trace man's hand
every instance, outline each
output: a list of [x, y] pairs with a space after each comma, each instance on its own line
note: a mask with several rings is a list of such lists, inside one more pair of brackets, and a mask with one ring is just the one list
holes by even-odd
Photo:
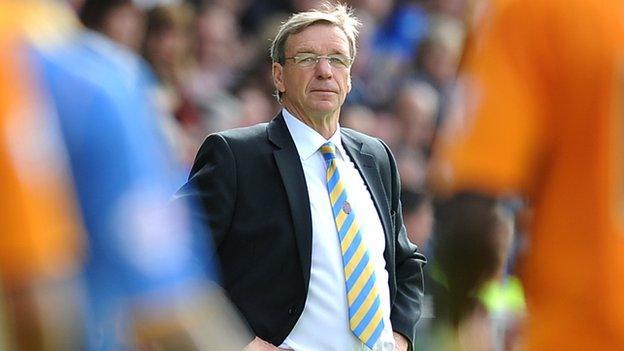
[[395, 351], [407, 351], [409, 347], [409, 342], [406, 337], [403, 336], [403, 335], [396, 332], [393, 332], [393, 334], [395, 342]]
[[275, 346], [256, 336], [255, 339], [244, 348], [243, 351], [266, 351], [287, 350], [291, 350], [289, 349], [285, 349], [279, 348]]

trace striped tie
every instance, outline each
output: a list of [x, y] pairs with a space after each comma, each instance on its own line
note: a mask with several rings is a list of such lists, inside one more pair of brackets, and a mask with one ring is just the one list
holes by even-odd
[[347, 297], [349, 308], [349, 321], [350, 327], [358, 339], [371, 349], [379, 338], [384, 327], [382, 316], [381, 302], [377, 288], [373, 264], [369, 259], [369, 255], [361, 235], [356, 217], [347, 199], [347, 194], [340, 177], [336, 162], [335, 147], [330, 141], [322, 145], [320, 150], [325, 160], [327, 167], [326, 181], [340, 242], [346, 283]]

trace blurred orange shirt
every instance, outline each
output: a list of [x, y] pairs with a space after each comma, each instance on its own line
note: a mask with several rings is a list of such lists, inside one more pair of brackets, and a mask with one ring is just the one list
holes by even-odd
[[446, 190], [477, 190], [494, 195], [523, 194], [530, 199], [535, 213], [529, 232], [529, 247], [521, 271], [526, 290], [529, 314], [527, 350], [624, 350], [624, 108], [624, 1], [550, 0], [544, 1], [494, 0], [486, 12], [466, 55], [460, 78], [460, 108], [455, 108], [438, 142], [432, 170], [433, 183]]
[[54, 132], [53, 120], [42, 104], [32, 72], [27, 69], [24, 48], [21, 44], [23, 37], [19, 24], [21, 17], [29, 8], [14, 2], [0, 3], [0, 277], [5, 285], [23, 284], [33, 279], [46, 278], [57, 278], [69, 274], [75, 269], [79, 252], [81, 237], [70, 185], [68, 181], [60, 135]]

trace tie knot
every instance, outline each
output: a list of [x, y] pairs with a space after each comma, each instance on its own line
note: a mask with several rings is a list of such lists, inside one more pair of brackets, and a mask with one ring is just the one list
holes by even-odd
[[336, 157], [336, 148], [334, 144], [330, 142], [327, 142], [320, 147], [320, 150], [323, 156], [326, 161], [330, 161]]

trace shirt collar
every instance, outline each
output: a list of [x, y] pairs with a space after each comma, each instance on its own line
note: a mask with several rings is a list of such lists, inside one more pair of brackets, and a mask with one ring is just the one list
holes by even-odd
[[291, 114], [286, 108], [282, 109], [282, 113], [288, 129], [292, 137], [300, 157], [302, 160], [306, 160], [312, 156], [325, 143], [329, 141], [333, 143], [336, 147], [337, 152], [337, 156], [343, 158], [345, 151], [341, 143], [340, 126], [339, 124], [334, 134], [327, 140], [316, 131]]

